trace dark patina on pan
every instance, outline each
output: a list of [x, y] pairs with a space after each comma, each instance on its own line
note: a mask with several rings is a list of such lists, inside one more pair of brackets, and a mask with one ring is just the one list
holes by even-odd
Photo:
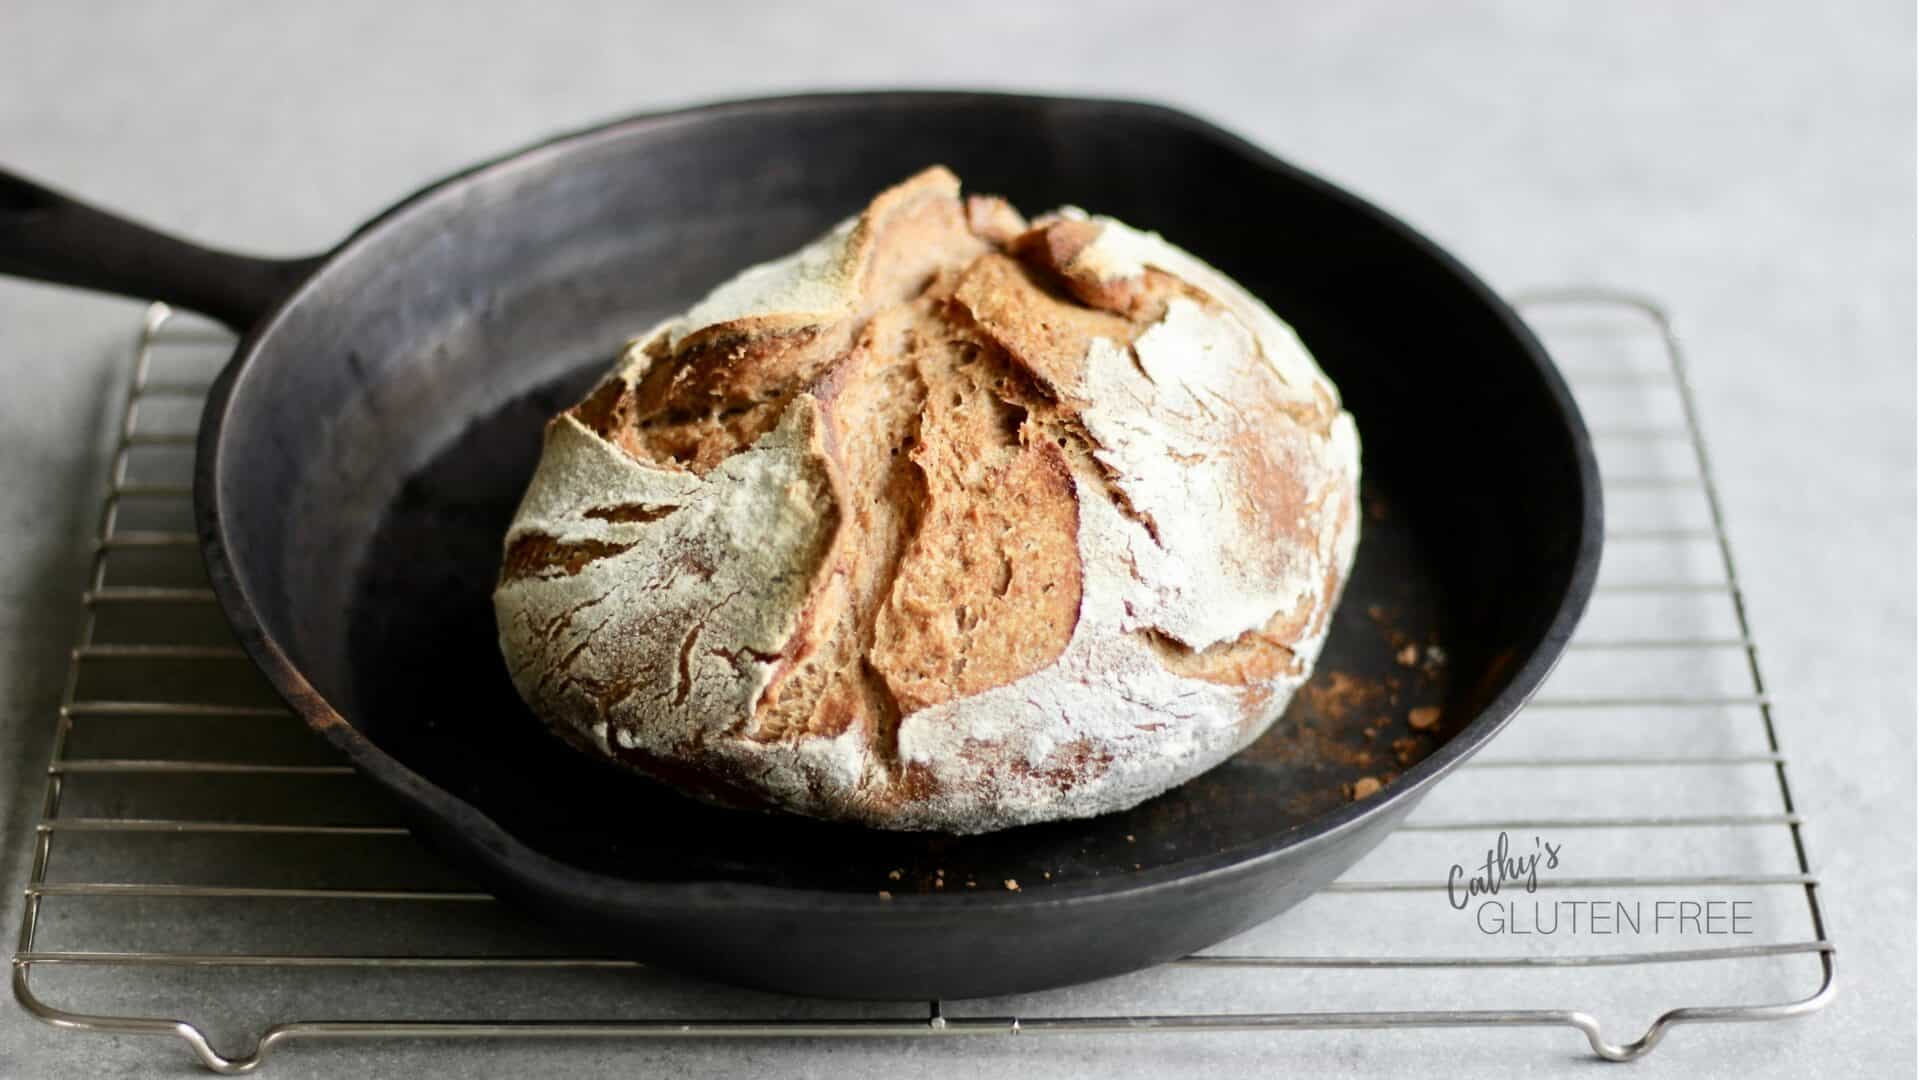
[[[1205, 947], [1282, 911], [1325, 884], [1387, 835], [1431, 784], [1491, 739], [1547, 676], [1588, 598], [1600, 558], [1600, 488], [1590, 442], [1568, 392], [1538, 343], [1505, 304], [1438, 247], [1366, 203], [1186, 114], [1134, 103], [977, 94], [885, 93], [765, 99], [640, 117], [552, 141], [450, 178], [395, 206], [320, 259], [272, 261], [217, 254], [159, 236], [19, 180], [0, 178], [0, 270], [175, 301], [246, 331], [202, 418], [195, 503], [212, 584], [242, 643], [297, 712], [400, 803], [417, 833], [504, 897], [608, 950], [735, 982], [805, 993], [876, 998], [999, 995], [1118, 974]], [[1242, 282], [1293, 325], [1340, 388], [1363, 434], [1366, 518], [1359, 559], [1313, 681], [1260, 744], [1203, 777], [1127, 813], [966, 838], [898, 834], [709, 808], [583, 757], [550, 737], [517, 700], [496, 649], [489, 597], [504, 528], [535, 460], [543, 421], [578, 397], [622, 342], [744, 265], [793, 249], [891, 183], [934, 161], [1031, 211], [1071, 202], [1161, 232]], [[1439, 725], [1415, 731], [1409, 710], [1440, 705]]]

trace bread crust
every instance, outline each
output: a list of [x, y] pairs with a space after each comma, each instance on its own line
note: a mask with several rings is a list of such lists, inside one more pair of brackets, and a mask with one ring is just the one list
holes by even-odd
[[741, 273], [685, 313], [635, 340], [598, 389], [548, 426], [542, 458], [508, 534], [495, 604], [502, 650], [517, 688], [536, 713], [572, 742], [705, 799], [892, 828], [970, 833], [1126, 809], [1210, 768], [1260, 736], [1310, 673], [1358, 544], [1359, 436], [1332, 386], [1287, 326], [1231, 280], [1156, 236], [1067, 208], [1028, 223], [1000, 199], [960, 196], [958, 178], [938, 166], [907, 180], [800, 252]]

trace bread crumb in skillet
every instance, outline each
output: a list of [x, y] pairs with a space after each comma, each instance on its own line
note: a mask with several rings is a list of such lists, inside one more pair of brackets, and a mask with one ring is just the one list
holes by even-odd
[[1369, 797], [1381, 790], [1382, 784], [1378, 779], [1367, 775], [1355, 781], [1352, 787], [1353, 798], [1357, 800]]
[[1396, 760], [1403, 766], [1410, 766], [1424, 756], [1427, 744], [1425, 740], [1417, 736], [1404, 736], [1394, 740], [1391, 746]]
[[1417, 731], [1424, 731], [1432, 729], [1438, 725], [1442, 710], [1437, 706], [1424, 706], [1411, 709], [1408, 714], [1408, 722], [1411, 728]]

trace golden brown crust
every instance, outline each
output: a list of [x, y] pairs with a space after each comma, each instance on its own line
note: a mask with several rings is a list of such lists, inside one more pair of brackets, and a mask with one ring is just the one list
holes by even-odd
[[878, 618], [870, 658], [905, 713], [1013, 682], [1053, 663], [1063, 651], [1076, 625], [1081, 595], [1077, 506], [1071, 472], [1062, 452], [1031, 413], [1038, 402], [1023, 403], [1004, 362], [988, 349], [966, 343], [923, 358], [922, 371], [927, 390], [920, 438], [911, 453], [927, 491], [919, 525]]
[[969, 229], [975, 235], [997, 247], [1007, 247], [1029, 228], [1026, 220], [1005, 200], [996, 196], [968, 195], [965, 201], [965, 210]]
[[573, 576], [590, 563], [619, 554], [631, 545], [596, 540], [563, 541], [556, 538], [530, 532], [517, 538], [507, 547], [502, 566], [502, 580], [518, 580], [539, 576]]
[[1027, 266], [1008, 256], [995, 254], [976, 261], [960, 277], [954, 300], [965, 310], [983, 336], [1016, 360], [1054, 397], [1070, 402], [1082, 398], [1086, 358], [1095, 338], [1129, 342], [1137, 332], [1133, 324], [1121, 316], [1086, 309], [1046, 289]]
[[1013, 250], [1028, 264], [1044, 272], [1075, 300], [1095, 310], [1118, 314], [1141, 326], [1162, 320], [1173, 297], [1183, 297], [1203, 303], [1212, 302], [1205, 292], [1159, 268], [1146, 267], [1136, 274], [1107, 277], [1082, 257], [1099, 237], [1103, 227], [1084, 219], [1057, 219], [1041, 223], [1014, 241]]

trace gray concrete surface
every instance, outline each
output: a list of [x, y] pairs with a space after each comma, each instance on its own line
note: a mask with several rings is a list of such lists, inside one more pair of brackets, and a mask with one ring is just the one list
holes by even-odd
[[[1843, 996], [1827, 1013], [1794, 1024], [1676, 1035], [1636, 1075], [1904, 1075], [1914, 1064], [1915, 381], [1914, 10], [1903, 3], [1606, 6], [1576, 10], [1535, 3], [1272, 5], [1018, 3], [916, 11], [914, 5], [650, 3], [447, 4], [11, 3], [0, 5], [0, 163], [213, 243], [276, 253], [318, 250], [399, 194], [467, 162], [601, 117], [703, 99], [818, 87], [974, 84], [1153, 98], [1196, 110], [1380, 202], [1433, 235], [1501, 289], [1584, 281], [1644, 291], [1669, 305], [1689, 343], [1753, 613], [1842, 952]], [[105, 412], [139, 308], [135, 304], [0, 280], [0, 805], [5, 827], [0, 924], [12, 933], [38, 785], [102, 463]], [[971, 1075], [1017, 1069], [1031, 1076], [1591, 1072], [1567, 1038], [1339, 1034], [1119, 1041], [912, 1044], [307, 1048], [274, 1061], [268, 1075], [640, 1075]], [[45, 1077], [187, 1071], [179, 1046], [58, 1033], [0, 1005], [0, 1076]]]

